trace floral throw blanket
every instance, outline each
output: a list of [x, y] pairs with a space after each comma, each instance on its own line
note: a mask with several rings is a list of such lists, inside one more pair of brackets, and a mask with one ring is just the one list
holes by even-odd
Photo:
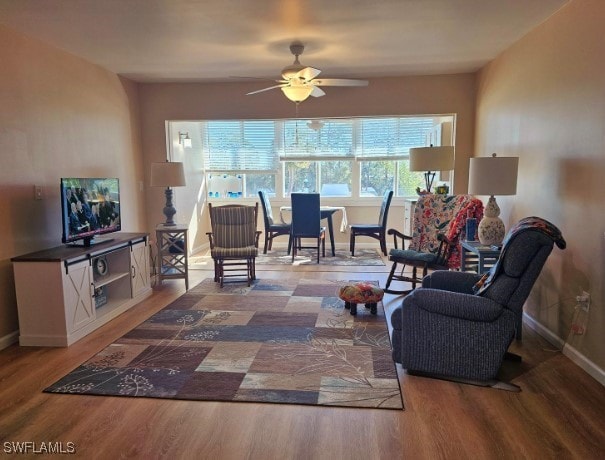
[[460, 267], [460, 240], [465, 237], [466, 220], [468, 216], [474, 217], [479, 221], [483, 216], [483, 206], [482, 201], [470, 195], [423, 195], [416, 204], [413, 225], [413, 234], [409, 249], [421, 252], [437, 252], [440, 243], [437, 237], [438, 233], [444, 234], [454, 243], [448, 258], [448, 265], [450, 269], [456, 269]]

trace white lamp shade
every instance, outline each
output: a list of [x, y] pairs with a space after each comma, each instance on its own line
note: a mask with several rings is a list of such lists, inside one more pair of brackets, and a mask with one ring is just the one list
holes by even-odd
[[183, 163], [179, 162], [155, 162], [151, 164], [151, 186], [170, 187], [185, 186], [186, 184]]
[[438, 146], [436, 147], [426, 147], [410, 148], [410, 171], [448, 171], [454, 169], [454, 146]]
[[313, 90], [314, 86], [289, 86], [280, 88], [288, 99], [294, 102], [301, 102], [307, 99], [310, 95]]
[[493, 156], [491, 157], [471, 158], [469, 170], [469, 186], [468, 193], [474, 195], [516, 195], [518, 163], [518, 157], [501, 157]]

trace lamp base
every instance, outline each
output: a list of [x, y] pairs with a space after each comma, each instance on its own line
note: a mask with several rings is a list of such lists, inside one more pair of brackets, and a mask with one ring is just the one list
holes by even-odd
[[495, 197], [491, 196], [489, 199], [484, 212], [484, 216], [481, 220], [478, 227], [478, 235], [480, 243], [484, 245], [498, 245], [503, 241], [505, 234], [505, 227], [503, 221], [498, 217], [500, 213], [500, 209], [496, 202]]
[[166, 217], [166, 222], [162, 225], [167, 226], [175, 226], [176, 224], [173, 219], [173, 217], [176, 213], [176, 210], [172, 203], [173, 192], [171, 188], [167, 187], [165, 191], [166, 203], [164, 209], [163, 207], [163, 212]]
[[430, 194], [432, 186], [436, 172], [428, 171], [424, 173], [426, 192]]
[[478, 226], [478, 234], [479, 240], [482, 245], [499, 245], [503, 241], [505, 234], [505, 227], [503, 221], [498, 217], [483, 217]]

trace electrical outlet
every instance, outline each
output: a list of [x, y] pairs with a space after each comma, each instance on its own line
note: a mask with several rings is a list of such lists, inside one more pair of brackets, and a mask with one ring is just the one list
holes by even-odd
[[575, 297], [577, 302], [589, 305], [590, 303], [590, 295], [588, 292], [584, 291], [582, 291], [582, 294]]
[[35, 185], [34, 188], [34, 199], [37, 200], [42, 200], [42, 187], [38, 185]]

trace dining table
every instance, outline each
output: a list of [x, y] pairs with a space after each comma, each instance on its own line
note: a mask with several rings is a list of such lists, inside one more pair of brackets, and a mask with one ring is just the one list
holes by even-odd
[[[337, 212], [341, 212], [341, 218], [340, 233], [346, 233], [348, 224], [345, 206], [320, 206], [320, 216], [321, 220], [327, 220], [332, 256], [335, 256], [335, 247], [334, 234], [333, 215]], [[283, 223], [287, 222], [283, 214], [291, 212], [292, 208], [291, 206], [280, 206], [280, 218]]]

